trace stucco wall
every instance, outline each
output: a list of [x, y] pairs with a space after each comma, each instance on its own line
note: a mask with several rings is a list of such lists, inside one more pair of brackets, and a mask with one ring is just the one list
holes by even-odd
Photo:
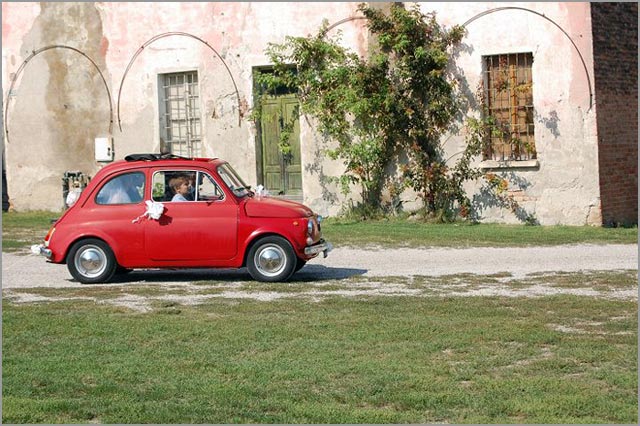
[[[203, 145], [201, 155], [228, 159], [250, 184], [256, 184], [256, 128], [248, 118], [252, 102], [252, 68], [270, 64], [264, 52], [269, 42], [282, 43], [287, 35], [304, 36], [315, 32], [326, 18], [331, 23], [353, 15], [358, 3], [204, 3], [42, 3], [3, 3], [3, 87], [5, 96], [14, 74], [32, 52], [46, 46], [65, 45], [77, 48], [95, 61], [106, 79], [112, 103], [113, 123], [110, 133], [109, 96], [95, 68], [85, 57], [69, 49], [55, 48], [42, 53], [30, 60], [19, 76], [9, 102], [9, 141], [6, 145], [8, 187], [13, 209], [62, 209], [61, 179], [65, 171], [78, 170], [91, 176], [102, 166], [94, 160], [94, 137], [113, 136], [116, 160], [134, 152], [158, 152], [160, 148], [158, 104], [158, 74], [198, 70], [202, 118]], [[331, 165], [311, 166], [317, 160], [318, 148], [311, 143], [313, 130], [308, 121], [302, 120], [303, 185], [308, 189], [305, 199], [315, 205], [317, 179], [314, 175]], [[365, 54], [366, 32], [359, 21], [340, 26], [344, 43]], [[187, 33], [194, 36], [178, 35], [166, 36], [148, 44], [139, 52], [140, 47], [157, 36], [166, 33]], [[331, 170], [330, 174], [339, 174], [341, 170]]]
[[5, 123], [10, 137], [5, 142], [8, 190], [15, 209], [54, 209], [62, 207], [61, 177], [66, 170], [80, 170], [92, 175], [97, 168], [93, 160], [93, 139], [96, 135], [108, 134], [110, 119], [109, 96], [95, 66], [83, 56], [63, 46], [72, 46], [93, 59], [99, 69], [106, 69], [104, 59], [100, 54], [102, 26], [98, 11], [90, 4], [69, 3], [62, 7], [56, 3], [3, 3], [3, 56], [3, 93], [6, 97], [12, 75], [32, 52], [47, 47], [53, 48], [33, 57], [24, 69], [5, 106], [9, 107], [9, 121]]
[[[596, 110], [590, 103], [589, 79], [593, 82], [593, 71], [589, 3], [421, 3], [423, 12], [435, 11], [440, 22], [448, 26], [465, 23], [475, 17], [466, 27], [467, 31], [456, 59], [459, 77], [470, 95], [476, 92], [481, 77], [483, 56], [510, 53], [529, 52], [533, 53], [533, 90], [535, 133], [538, 166], [527, 168], [512, 167], [490, 170], [510, 181], [510, 193], [524, 210], [542, 224], [561, 224], [580, 225], [601, 223], [598, 178], [597, 136], [595, 124]], [[508, 209], [496, 207], [494, 198], [480, 195], [481, 184], [469, 184], [467, 188], [478, 208], [484, 221], [519, 223], [522, 219]], [[453, 136], [445, 146], [450, 156], [464, 148], [464, 132]], [[586, 63], [586, 72], [576, 49], [562, 30], [566, 32], [575, 43]], [[490, 10], [496, 10], [483, 16], [477, 15]]]
[[[315, 33], [324, 18], [333, 23], [355, 14], [358, 3], [3, 3], [3, 91], [5, 98], [13, 74], [33, 50], [56, 44], [75, 46], [93, 59], [102, 72], [110, 91], [114, 123], [111, 130], [117, 159], [133, 152], [159, 152], [158, 73], [198, 70], [203, 122], [203, 155], [227, 158], [251, 185], [257, 183], [255, 127], [248, 118], [252, 102], [252, 68], [269, 64], [264, 52], [268, 42], [281, 43], [287, 35], [302, 36]], [[532, 51], [538, 168], [500, 170], [512, 183], [512, 194], [541, 224], [600, 224], [600, 209], [595, 108], [590, 106], [590, 87], [577, 51], [559, 28], [538, 14], [520, 10], [503, 10], [472, 21], [456, 59], [461, 81], [473, 94], [481, 77], [483, 55]], [[52, 49], [32, 59], [20, 76], [9, 99], [9, 143], [5, 141], [9, 192], [15, 210], [62, 208], [60, 180], [65, 170], [80, 170], [92, 176], [101, 165], [93, 160], [93, 138], [109, 134], [109, 99], [99, 74], [85, 57], [66, 49]], [[586, 61], [587, 71], [593, 80], [589, 3], [420, 3], [423, 12], [437, 11], [438, 20], [445, 25], [461, 24], [482, 12], [515, 5], [548, 17], [571, 36]], [[337, 214], [344, 197], [322, 177], [341, 174], [341, 163], [329, 161], [321, 151], [327, 142], [314, 131], [313, 120], [301, 117], [304, 202], [324, 215]], [[518, 222], [518, 218], [508, 210], [492, 206], [492, 201], [478, 195], [481, 186], [472, 183], [469, 188], [485, 221]], [[363, 21], [353, 21], [340, 25], [344, 43], [365, 55], [368, 40]], [[145, 47], [122, 79], [134, 53], [155, 36], [169, 32], [186, 32], [206, 41], [224, 59], [224, 64], [208, 46], [190, 36], [167, 36]], [[463, 134], [453, 135], [446, 146], [451, 155], [463, 149]], [[409, 209], [415, 197], [408, 193], [403, 196]]]

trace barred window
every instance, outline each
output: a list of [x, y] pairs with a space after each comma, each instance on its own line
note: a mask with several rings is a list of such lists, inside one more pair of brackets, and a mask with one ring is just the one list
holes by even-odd
[[189, 157], [199, 156], [201, 149], [201, 118], [198, 79], [198, 75], [196, 71], [180, 73], [164, 74], [159, 75], [160, 95], [160, 111], [161, 151]]
[[532, 53], [515, 53], [489, 56], [484, 57], [485, 112], [491, 126], [484, 154], [484, 160], [507, 161], [520, 161], [536, 159], [536, 154], [534, 134], [534, 124], [532, 67], [533, 57]]

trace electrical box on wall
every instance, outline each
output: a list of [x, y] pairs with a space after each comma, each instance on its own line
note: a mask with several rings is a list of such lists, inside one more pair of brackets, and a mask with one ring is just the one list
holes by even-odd
[[114, 157], [113, 142], [112, 138], [108, 137], [96, 137], [95, 140], [95, 160], [99, 162], [109, 162], [113, 161]]

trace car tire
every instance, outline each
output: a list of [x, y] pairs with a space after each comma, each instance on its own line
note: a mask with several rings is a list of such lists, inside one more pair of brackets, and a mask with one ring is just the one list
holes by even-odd
[[294, 270], [294, 273], [298, 272], [301, 269], [306, 265], [307, 261], [297, 258], [297, 261], [296, 266]]
[[66, 261], [68, 269], [72, 276], [81, 283], [88, 284], [108, 282], [112, 278], [116, 271], [118, 265], [112, 250], [104, 241], [96, 239], [86, 239], [77, 242], [73, 245], [68, 254]]
[[265, 282], [275, 282], [288, 280], [293, 273], [297, 264], [297, 258], [291, 245], [286, 239], [278, 236], [269, 236], [259, 240], [253, 245], [249, 251], [247, 259], [247, 268], [250, 274], [255, 280]]
[[126, 268], [119, 265], [116, 268], [115, 275], [124, 275], [132, 272], [134, 270], [132, 269]]

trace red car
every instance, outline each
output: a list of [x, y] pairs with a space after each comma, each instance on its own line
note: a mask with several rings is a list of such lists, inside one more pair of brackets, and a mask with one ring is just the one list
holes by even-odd
[[135, 268], [247, 268], [253, 278], [260, 281], [286, 281], [309, 260], [322, 253], [326, 256], [333, 246], [322, 238], [320, 222], [322, 218], [300, 203], [256, 194], [242, 180], [228, 163], [220, 159], [188, 158], [156, 154], [133, 154], [102, 168], [79, 195], [78, 199], [54, 224], [37, 250], [54, 263], [66, 263], [72, 276], [81, 283], [108, 282], [115, 274], [127, 272]]

